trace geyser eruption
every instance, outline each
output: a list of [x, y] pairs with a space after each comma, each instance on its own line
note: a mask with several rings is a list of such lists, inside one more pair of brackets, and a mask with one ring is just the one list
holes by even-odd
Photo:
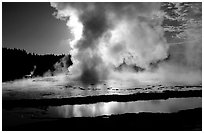
[[[165, 34], [165, 29], [162, 27], [165, 16], [167, 19], [167, 14], [162, 11], [160, 3], [51, 3], [52, 7], [56, 8], [57, 12], [55, 13], [56, 17], [67, 21], [67, 25], [73, 35], [70, 41], [70, 45], [72, 49], [70, 52], [72, 59], [73, 65], [69, 67], [69, 71], [72, 75], [74, 80], [78, 81], [83, 85], [87, 86], [91, 84], [97, 84], [106, 80], [112, 79], [129, 80], [136, 82], [145, 82], [150, 81], [154, 82], [157, 81], [165, 82], [165, 80], [172, 80], [177, 81], [176, 75], [178, 75], [180, 67], [178, 67], [175, 59], [179, 56], [174, 57], [174, 52], [171, 47], [175, 46], [168, 44]], [[197, 55], [198, 51], [193, 51], [196, 46], [186, 45], [185, 52], [181, 50], [179, 54], [186, 53], [190, 54], [182, 54], [189, 59], [199, 57], [197, 61], [200, 61], [200, 54]], [[180, 65], [184, 73], [178, 80], [180, 83], [180, 80], [188, 83], [188, 79], [182, 79], [185, 72], [189, 71], [193, 74], [192, 69], [186, 69], [188, 65]], [[135, 65], [145, 71], [138, 72], [134, 70]], [[124, 66], [121, 71], [116, 71], [116, 68], [120, 67], [122, 63]], [[196, 73], [197, 79], [201, 79], [200, 74]], [[152, 64], [157, 64], [157, 68], [153, 69]], [[165, 78], [170, 73], [174, 73], [169, 78]], [[194, 64], [190, 63], [193, 69], [196, 62]], [[200, 42], [196, 42], [200, 47]], [[169, 57], [169, 53], [173, 55]]]

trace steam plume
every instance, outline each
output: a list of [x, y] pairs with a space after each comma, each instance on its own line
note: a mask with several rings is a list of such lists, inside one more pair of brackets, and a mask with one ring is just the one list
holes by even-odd
[[[201, 58], [199, 49], [200, 47], [200, 40], [195, 37], [197, 41], [191, 45], [188, 41], [185, 46], [185, 50], [177, 52], [185, 57], [185, 63], [180, 65], [176, 59], [178, 55], [173, 49], [179, 49], [181, 46], [172, 45], [168, 44], [163, 27], [162, 28], [164, 18], [170, 17], [161, 10], [161, 3], [51, 3], [52, 7], [57, 8], [56, 17], [67, 21], [67, 25], [70, 29], [73, 35], [73, 36], [70, 42], [72, 59], [73, 64], [69, 69], [75, 80], [77, 80], [84, 85], [97, 84], [108, 79], [123, 77], [125, 74], [126, 79], [133, 79], [136, 81], [147, 81], [149, 78], [152, 81], [158, 80], [163, 82], [165, 80], [173, 80], [170, 77], [176, 76], [180, 68], [184, 68], [183, 76], [186, 71], [197, 76], [198, 70], [195, 66], [200, 67], [199, 63]], [[121, 64], [125, 64], [126, 67], [120, 72], [116, 72], [115, 69], [121, 66]], [[137, 66], [145, 71], [136, 73], [133, 69], [133, 66]], [[156, 70], [152, 70], [152, 64], [159, 64]], [[190, 68], [195, 68], [197, 74], [193, 73]], [[182, 75], [180, 80], [185, 82], [190, 79], [182, 79]], [[173, 73], [169, 78], [165, 78], [169, 73]], [[188, 68], [184, 67], [187, 62]], [[200, 80], [200, 75], [196, 78]], [[200, 35], [200, 31], [196, 34]], [[196, 58], [196, 61], [192, 60]], [[190, 28], [188, 28], [187, 33]], [[170, 58], [168, 58], [170, 53]]]

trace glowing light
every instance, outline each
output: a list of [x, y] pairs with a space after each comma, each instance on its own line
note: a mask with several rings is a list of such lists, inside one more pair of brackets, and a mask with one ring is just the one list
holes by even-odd
[[79, 20], [76, 14], [72, 13], [70, 15], [69, 22], [68, 20], [67, 25], [71, 30], [72, 35], [73, 33], [74, 38], [71, 42], [71, 46], [73, 49], [73, 47], [76, 43], [78, 41], [82, 38], [83, 29], [83, 25]]

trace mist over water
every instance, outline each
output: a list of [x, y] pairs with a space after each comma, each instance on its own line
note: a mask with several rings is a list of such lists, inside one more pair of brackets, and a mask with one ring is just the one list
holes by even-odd
[[[136, 129], [140, 129], [145, 130], [154, 127], [153, 129], [184, 129], [203, 130], [201, 125], [202, 95], [202, 13], [202, 3], [137, 3], [93, 3], [89, 2], [83, 3], [61, 3], [51, 3], [51, 7], [57, 10], [53, 14], [56, 18], [66, 22], [67, 28], [70, 36], [67, 37], [68, 42], [67, 47], [71, 48], [68, 55], [63, 56], [56, 64], [41, 76], [34, 75], [35, 69], [40, 67], [36, 65], [32, 71], [22, 79], [2, 83], [3, 117], [4, 128], [30, 129], [39, 130], [40, 128], [45, 129], [73, 130], [98, 128], [98, 129], [107, 130], [106, 126], [116, 128], [124, 126], [127, 130]], [[72, 117], [82, 117], [80, 119]]]

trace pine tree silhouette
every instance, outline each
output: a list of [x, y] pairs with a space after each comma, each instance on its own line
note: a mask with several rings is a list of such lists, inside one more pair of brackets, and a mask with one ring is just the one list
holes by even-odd
[[[26, 50], [22, 49], [24, 50], [13, 48], [15, 49], [6, 48], [2, 48], [2, 80], [3, 82], [12, 80], [16, 79], [27, 78], [38, 76], [43, 76], [43, 75], [46, 71], [50, 70], [54, 71], [54, 65], [58, 62], [64, 57], [67, 56], [64, 54], [58, 55], [51, 54], [39, 55], [35, 53], [28, 53]], [[71, 60], [71, 56], [68, 56], [66, 57], [69, 57], [68, 62], [68, 64], [72, 64]]]

